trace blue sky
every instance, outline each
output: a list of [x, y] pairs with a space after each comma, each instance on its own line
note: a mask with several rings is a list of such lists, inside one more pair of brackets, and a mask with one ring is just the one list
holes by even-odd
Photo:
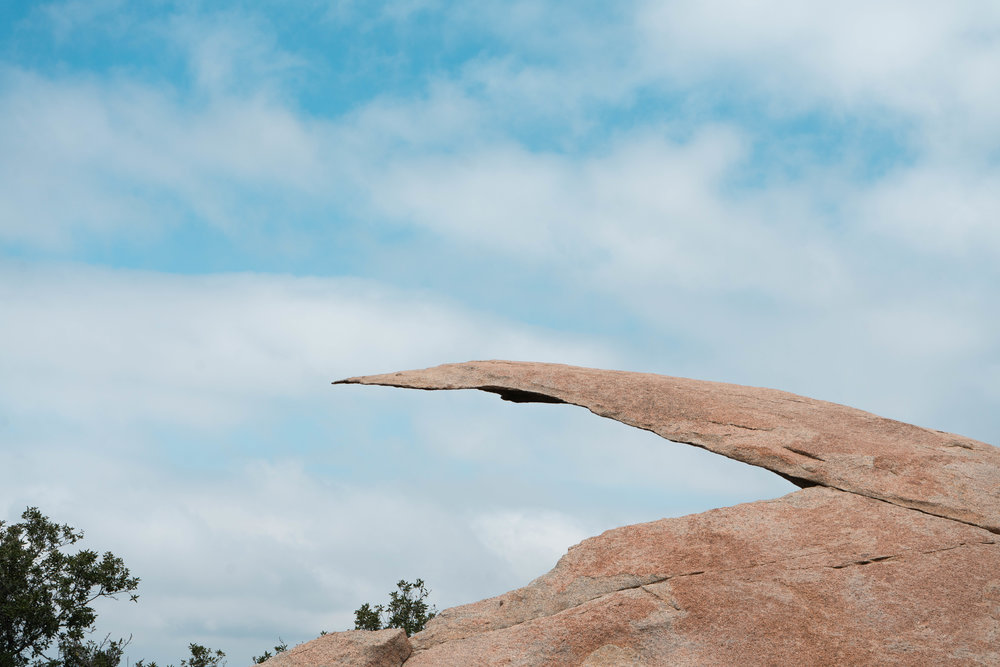
[[570, 544], [610, 527], [784, 494], [792, 488], [777, 477], [559, 406], [512, 406], [485, 396], [329, 386], [340, 377], [484, 358], [526, 359], [645, 371], [779, 388], [998, 443], [1000, 424], [1000, 9], [991, 2], [845, 2], [832, 9], [782, 1], [466, 2], [435, 0], [138, 3], [77, 0], [66, 2], [5, 2], [0, 9], [0, 436], [6, 481], [0, 488], [0, 512], [10, 521], [29, 504], [85, 530], [92, 546], [120, 554], [143, 581], [141, 602], [102, 608], [102, 631], [134, 635], [129, 657], [178, 662], [191, 640], [222, 649], [240, 666], [282, 637], [291, 644], [352, 625], [355, 607], [384, 597], [397, 579], [423, 577], [441, 608], [497, 594], [544, 573]]

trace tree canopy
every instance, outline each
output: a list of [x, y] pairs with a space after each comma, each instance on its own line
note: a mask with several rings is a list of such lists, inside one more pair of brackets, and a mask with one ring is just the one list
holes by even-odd
[[0, 663], [0, 667], [23, 667], [27, 665], [47, 665], [57, 661], [45, 655], [55, 643], [63, 664], [91, 664], [95, 659], [114, 660], [128, 641], [84, 642], [85, 635], [92, 630], [96, 620], [96, 613], [91, 604], [101, 597], [116, 598], [117, 594], [128, 593], [133, 602], [139, 597], [130, 593], [138, 587], [139, 578], [132, 576], [121, 559], [110, 552], [99, 555], [96, 551], [84, 549], [70, 555], [63, 550], [83, 539], [83, 532], [51, 521], [35, 507], [29, 507], [21, 515], [22, 522], [10, 524], [0, 520]]

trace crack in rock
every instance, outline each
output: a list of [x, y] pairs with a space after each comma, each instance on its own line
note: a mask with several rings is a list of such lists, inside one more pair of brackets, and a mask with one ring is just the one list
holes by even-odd
[[659, 602], [665, 603], [678, 612], [683, 612], [683, 610], [673, 596], [666, 596], [659, 594], [661, 593], [649, 587], [653, 584], [640, 587], [643, 591], [652, 596]]
[[782, 446], [786, 450], [804, 457], [823, 462], [826, 460], [822, 457], [801, 449], [786, 445]]
[[834, 569], [841, 569], [853, 566], [861, 566], [896, 558], [900, 555], [898, 554], [894, 555], [890, 555], [874, 557], [867, 559], [858, 560], [829, 566], [826, 566]]
[[952, 545], [935, 549], [927, 550], [904, 549], [896, 553], [849, 561], [833, 565], [821, 566], [832, 569], [842, 569], [857, 566], [863, 566], [902, 558], [910, 556], [920, 556], [949, 551], [968, 546], [996, 545], [996, 542], [992, 540], [982, 540], [984, 541], [971, 542], [965, 541]]
[[707, 422], [723, 426], [728, 426], [751, 431], [763, 431], [767, 432], [776, 430], [774, 427], [757, 427], [731, 422], [713, 420], [709, 419]]

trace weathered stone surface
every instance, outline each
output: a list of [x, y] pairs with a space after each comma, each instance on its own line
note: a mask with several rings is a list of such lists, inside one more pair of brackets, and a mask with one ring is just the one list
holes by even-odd
[[411, 639], [415, 652], [405, 665], [582, 664], [615, 654], [645, 665], [823, 664], [1000, 664], [1000, 538], [985, 530], [836, 490], [813, 487], [777, 499], [611, 530], [571, 548], [555, 568], [526, 587], [488, 600], [447, 610]]
[[520, 589], [481, 602], [445, 610], [409, 641], [413, 651], [405, 665], [487, 665], [1000, 664], [1000, 487], [1000, 450], [970, 439], [889, 420], [851, 408], [770, 390], [650, 375], [552, 365], [495, 361], [466, 363], [341, 381], [429, 389], [475, 388], [495, 393], [508, 400], [574, 403], [601, 415], [777, 472], [805, 488], [781, 498], [611, 530], [571, 548], [553, 570]]
[[353, 631], [330, 633], [281, 653], [268, 660], [265, 664], [269, 667], [400, 667], [411, 654], [411, 648], [403, 629], [389, 629], [378, 631]]
[[656, 433], [670, 440], [694, 445], [778, 473], [800, 486], [819, 485], [860, 494], [976, 525], [1000, 534], [1000, 490], [998, 486], [1000, 450], [979, 441], [883, 418], [857, 409], [774, 390], [640, 373], [589, 369], [555, 364], [500, 361], [482, 361], [342, 380], [345, 384], [369, 384], [421, 389], [481, 389], [515, 402], [561, 402], [585, 407], [596, 414]]

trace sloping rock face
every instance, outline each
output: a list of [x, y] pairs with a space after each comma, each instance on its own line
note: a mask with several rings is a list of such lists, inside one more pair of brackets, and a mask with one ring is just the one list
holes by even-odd
[[389, 629], [377, 631], [351, 631], [328, 634], [279, 654], [265, 662], [270, 667], [400, 667], [411, 654], [412, 649], [403, 630], [399, 629]]
[[493, 361], [446, 365], [430, 369], [348, 379], [340, 382], [428, 389], [481, 389], [515, 402], [571, 403], [606, 417], [774, 471], [804, 488], [785, 497], [611, 530], [571, 548], [554, 569], [523, 588], [480, 602], [446, 610], [410, 639], [406, 665], [491, 665], [1000, 664], [1000, 450], [975, 440], [885, 419], [851, 408], [771, 390], [652, 375], [533, 363]]
[[513, 665], [584, 664], [609, 655], [607, 664], [682, 665], [812, 664], [1000, 664], [1000, 550], [991, 532], [839, 491], [815, 487], [778, 499], [612, 530], [573, 547], [552, 571], [521, 589], [485, 601], [448, 610], [410, 641], [416, 651], [406, 665], [508, 664]]

